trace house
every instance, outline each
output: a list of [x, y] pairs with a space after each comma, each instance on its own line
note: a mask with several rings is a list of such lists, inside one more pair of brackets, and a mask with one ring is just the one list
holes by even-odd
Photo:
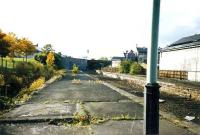
[[118, 57], [114, 56], [116, 57], [112, 57], [111, 61], [112, 63], [112, 67], [119, 67], [121, 62], [121, 61], [125, 60], [125, 57]]
[[181, 39], [171, 44], [166, 47], [161, 49], [160, 54], [160, 62], [159, 67], [160, 71], [169, 71], [174, 72], [178, 71], [181, 72], [185, 72], [186, 79], [193, 81], [200, 81], [200, 34], [194, 34], [196, 35], [181, 38]]
[[147, 48], [145, 47], [137, 47], [136, 45], [136, 53], [138, 61], [139, 62], [143, 63], [147, 63]]
[[124, 56], [126, 60], [136, 61], [137, 59], [136, 53], [132, 50], [128, 51], [128, 49], [125, 53], [124, 51]]

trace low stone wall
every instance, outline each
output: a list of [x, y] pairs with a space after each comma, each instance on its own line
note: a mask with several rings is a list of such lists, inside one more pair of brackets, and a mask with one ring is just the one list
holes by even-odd
[[87, 65], [87, 60], [85, 59], [76, 58], [70, 57], [63, 57], [62, 60], [63, 63], [66, 68], [66, 69], [71, 70], [74, 64], [76, 64], [79, 68], [79, 69], [84, 71], [85, 69], [86, 71]]
[[[171, 94], [177, 95], [182, 97], [190, 99], [190, 98], [197, 101], [200, 101], [200, 89], [196, 88], [192, 88], [188, 86], [183, 86], [179, 84], [174, 83], [170, 83], [162, 81], [157, 82], [161, 85], [161, 89], [160, 90], [161, 92], [165, 92]], [[123, 74], [118, 73], [114, 73], [98, 71], [96, 72], [104, 76], [112, 78], [117, 78], [123, 80], [127, 80], [136, 85], [139, 85], [140, 87], [144, 87], [146, 83], [146, 79], [145, 76], [135, 76]]]

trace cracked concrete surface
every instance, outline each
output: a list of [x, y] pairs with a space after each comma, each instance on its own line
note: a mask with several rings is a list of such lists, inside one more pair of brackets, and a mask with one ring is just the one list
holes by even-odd
[[[143, 120], [143, 107], [139, 104], [130, 100], [128, 97], [122, 95], [98, 81], [92, 79], [87, 75], [83, 73], [79, 73], [75, 78], [69, 72], [66, 77], [61, 80], [54, 83], [34, 94], [30, 100], [24, 104], [15, 108], [9, 112], [5, 114], [3, 118], [0, 121], [0, 135], [8, 135], [12, 134], [17, 135], [127, 135], [131, 134], [136, 135], [142, 135]], [[105, 122], [97, 124], [90, 124], [83, 126], [79, 125], [75, 125], [67, 123], [66, 118], [74, 118], [74, 113], [84, 112], [93, 117], [99, 117], [103, 119], [108, 119]], [[194, 135], [186, 130], [170, 123], [162, 119], [161, 121], [160, 131], [161, 135], [178, 135], [176, 134], [185, 135]], [[65, 124], [57, 125], [52, 125], [50, 121], [55, 119], [59, 119]], [[72, 83], [73, 78], [80, 79], [80, 83], [76, 84]], [[39, 119], [45, 119], [49, 121], [33, 121]], [[120, 117], [125, 116], [127, 120], [121, 120]], [[19, 120], [25, 120], [20, 123]], [[16, 120], [13, 123], [12, 120]]]

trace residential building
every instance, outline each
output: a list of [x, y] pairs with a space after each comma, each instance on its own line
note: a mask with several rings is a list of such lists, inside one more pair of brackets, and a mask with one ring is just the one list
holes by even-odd
[[147, 48], [145, 47], [137, 47], [136, 45], [136, 53], [138, 62], [145, 63], [147, 63]]
[[181, 39], [173, 43], [162, 49], [161, 48], [160, 55], [160, 61], [159, 68], [162, 72], [162, 70], [169, 71], [182, 71], [186, 72], [186, 79], [193, 81], [200, 81], [200, 34], [194, 34], [196, 35], [181, 38]]

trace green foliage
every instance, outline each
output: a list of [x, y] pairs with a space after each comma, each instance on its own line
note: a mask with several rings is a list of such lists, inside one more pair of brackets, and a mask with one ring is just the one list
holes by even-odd
[[[0, 56], [3, 57], [7, 56], [9, 53], [10, 52], [9, 49], [10, 46], [8, 42], [6, 42], [3, 38], [2, 39], [0, 35]], [[1, 34], [1, 33], [0, 32], [0, 34]]]
[[46, 65], [45, 64], [42, 70], [41, 75], [41, 76], [45, 77], [46, 80], [50, 79], [54, 74], [55, 72], [53, 68], [54, 67], [49, 67]]
[[4, 75], [0, 74], [0, 86], [3, 86], [5, 83], [4, 79]]
[[6, 97], [0, 96], [0, 110], [7, 109], [12, 102], [12, 100], [10, 98]]
[[55, 65], [57, 69], [63, 69], [64, 67], [62, 60], [62, 56], [61, 53], [56, 53], [54, 54], [55, 56]]
[[51, 44], [47, 44], [42, 48], [42, 52], [46, 54], [48, 54], [50, 52], [54, 52], [53, 46]]
[[72, 73], [77, 74], [79, 71], [79, 69], [77, 65], [75, 64], [74, 64], [72, 69]]
[[130, 74], [134, 75], [137, 74], [141, 74], [141, 75], [145, 74], [145, 70], [140, 64], [136, 63], [132, 63], [130, 69]]
[[99, 58], [99, 60], [108, 61], [108, 58], [106, 57], [103, 57]]
[[126, 61], [122, 61], [120, 64], [120, 70], [119, 68], [120, 73], [129, 73], [130, 71], [130, 67], [132, 63], [133, 62], [129, 61], [125, 60]]
[[111, 61], [105, 60], [97, 60], [91, 59], [93, 60], [88, 60], [87, 63], [87, 69], [92, 70], [100, 69], [108, 66], [111, 65]]
[[38, 61], [43, 64], [46, 65], [47, 54], [46, 56], [46, 54], [41, 52], [41, 53], [36, 54], [34, 58], [37, 62]]
[[22, 77], [28, 77], [26, 78], [37, 79], [35, 78], [39, 77], [40, 73], [41, 73], [42, 65], [38, 64], [39, 63], [24, 62], [20, 62], [16, 64], [16, 69], [15, 67], [16, 74]]
[[[62, 62], [62, 58], [61, 53], [54, 53], [54, 59], [55, 57], [54, 63], [55, 65], [53, 66], [57, 69], [63, 69], [64, 67], [63, 63]], [[34, 58], [37, 62], [38, 61], [43, 64], [46, 65], [47, 63], [46, 64], [47, 58], [47, 54], [46, 54], [42, 52], [37, 54], [36, 54]]]

